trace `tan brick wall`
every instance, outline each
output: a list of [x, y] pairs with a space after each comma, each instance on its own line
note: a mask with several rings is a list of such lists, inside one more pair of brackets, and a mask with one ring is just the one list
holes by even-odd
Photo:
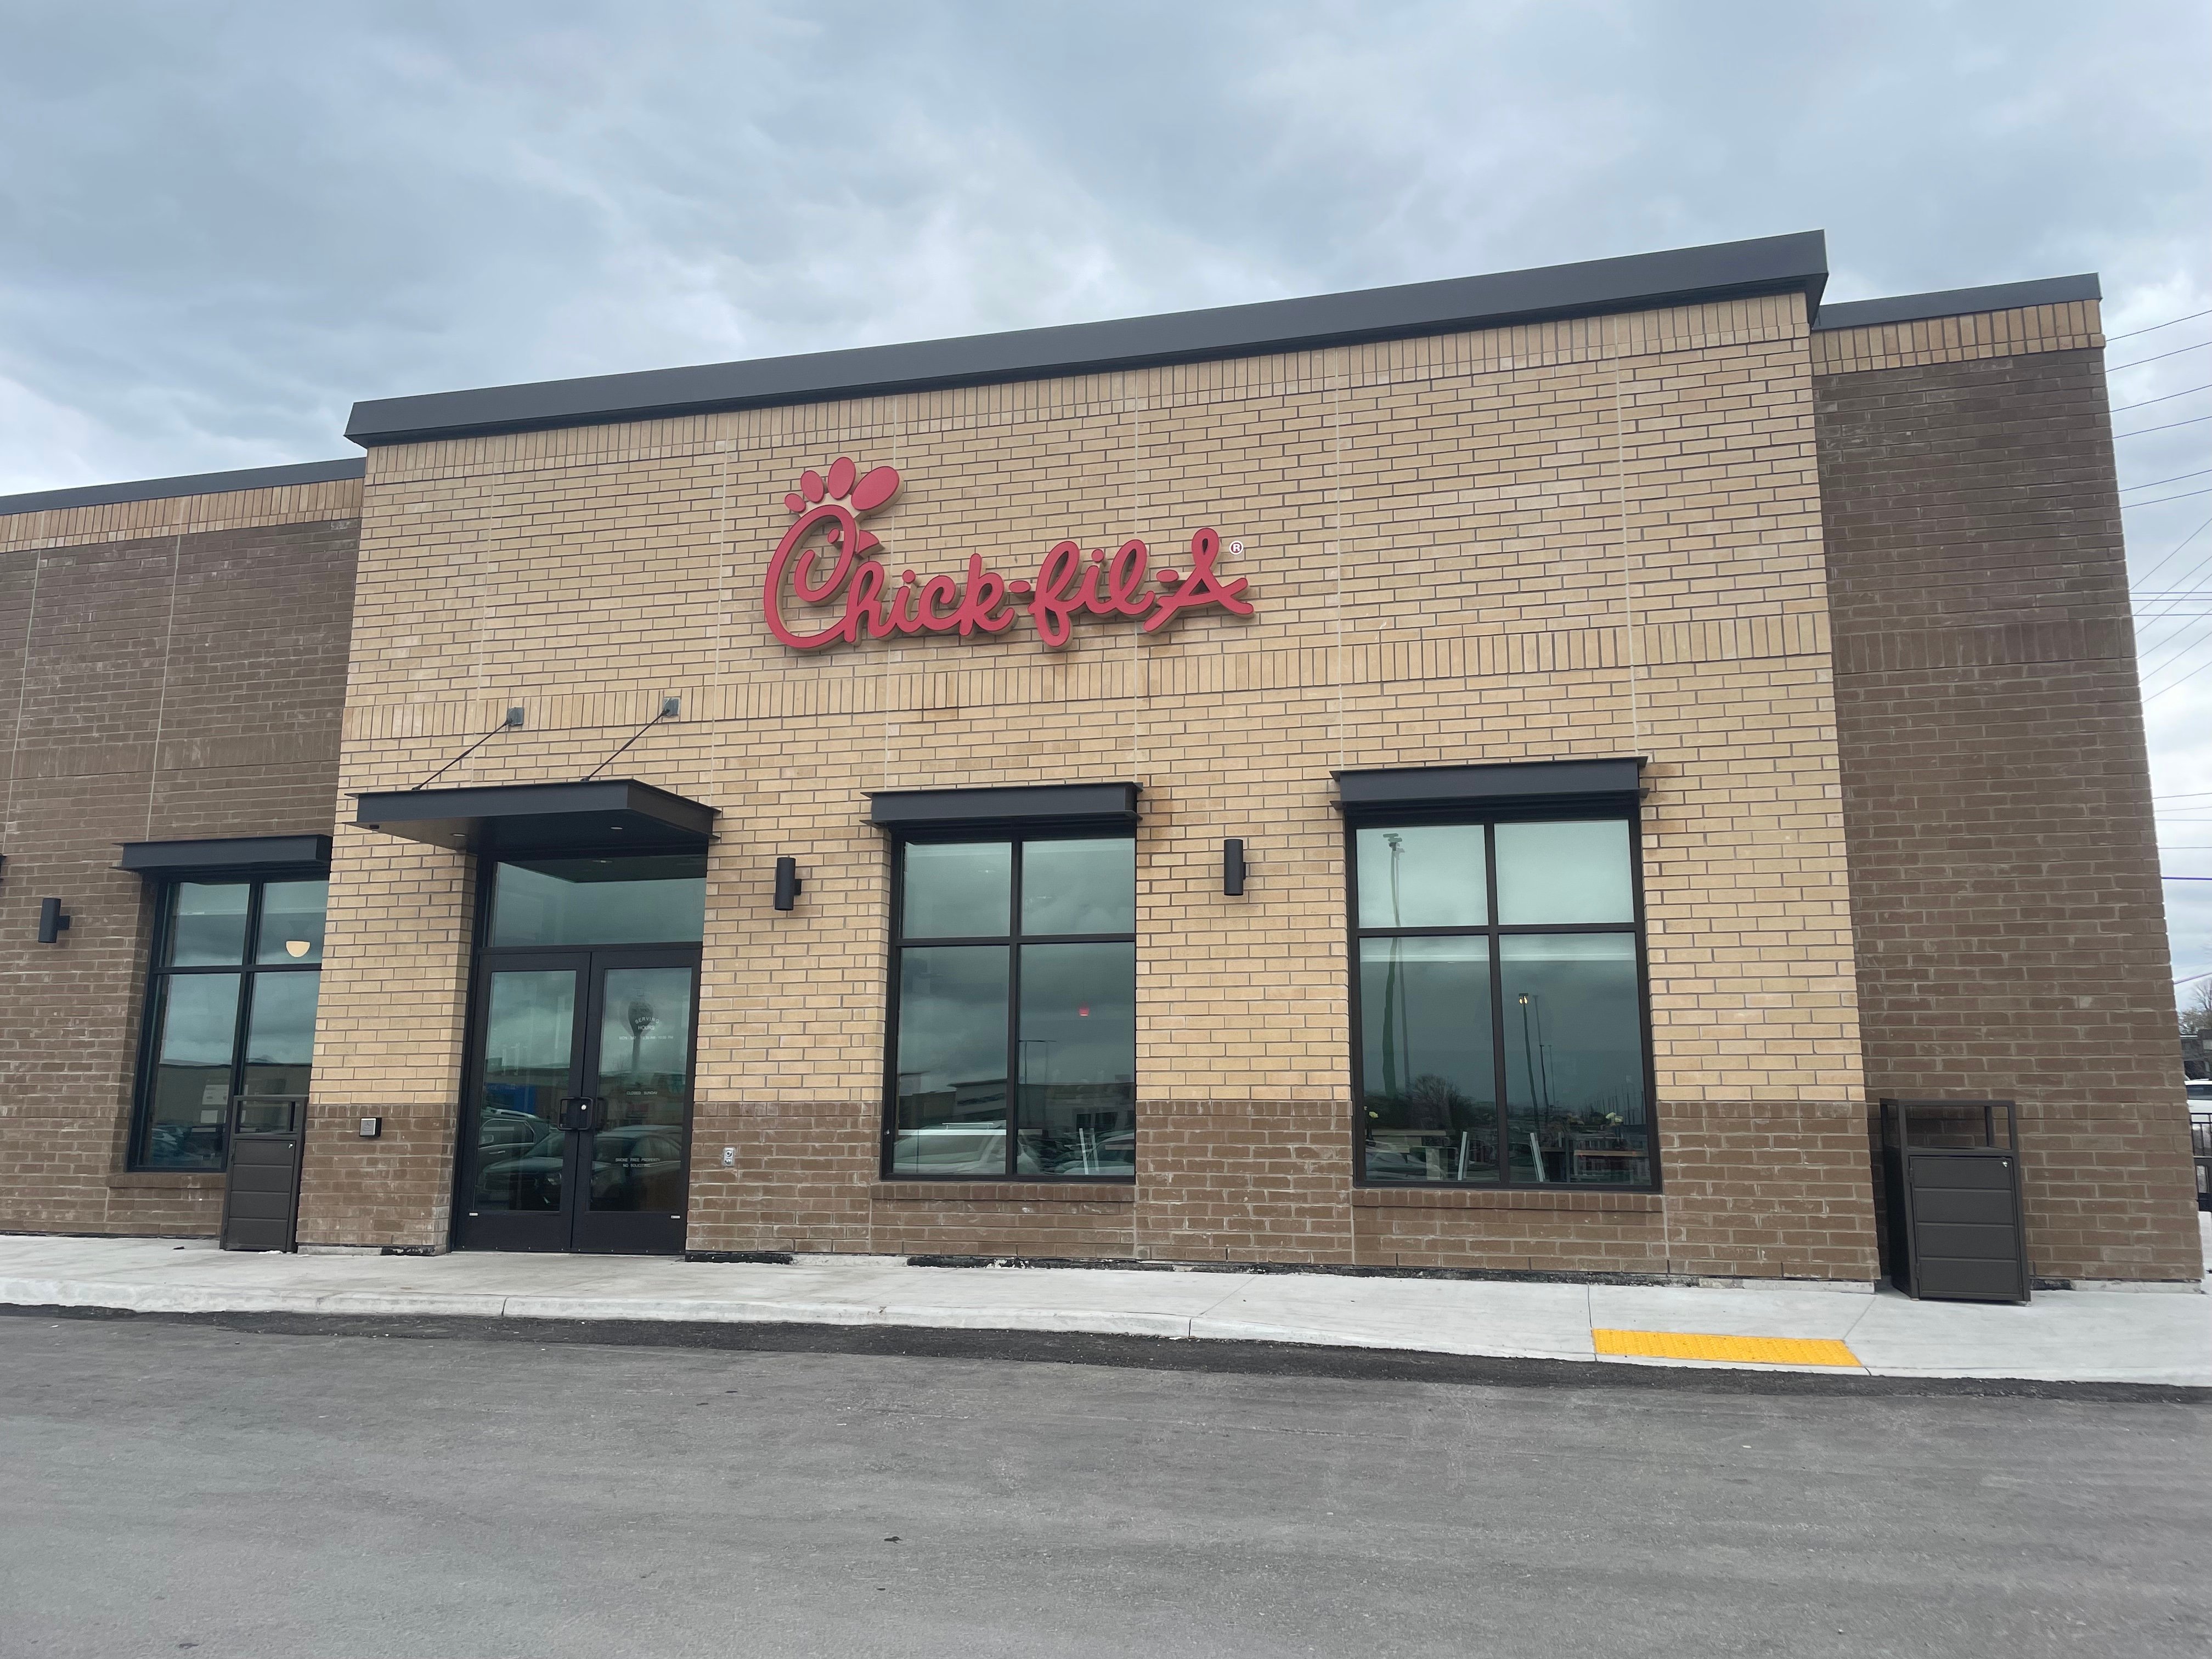
[[1815, 374], [1874, 372], [1936, 363], [1960, 362], [2061, 350], [2101, 349], [2104, 343], [2098, 301], [2084, 301], [1920, 319], [1907, 322], [1817, 331], [1812, 337], [1812, 369]]
[[[530, 782], [580, 775], [674, 693], [685, 705], [615, 769], [720, 808], [708, 884], [691, 1247], [872, 1249], [1479, 1264], [1631, 1255], [1705, 1271], [1873, 1276], [1867, 1170], [1832, 1158], [1837, 1115], [1863, 1113], [1805, 324], [1789, 296], [1172, 368], [380, 449], [371, 453], [342, 780], [349, 791], [415, 784], [521, 703], [527, 729], [495, 738], [444, 782]], [[1443, 1206], [1369, 1227], [1352, 1200], [1342, 843], [1330, 769], [1632, 754], [1652, 757], [1645, 854], [1661, 1132], [1686, 1174], [1647, 1210]], [[1139, 1177], [1131, 1198], [919, 1199], [878, 1187], [888, 856], [866, 820], [866, 789], [1127, 779], [1146, 785], [1139, 845]], [[303, 1237], [436, 1248], [447, 1235], [469, 903], [456, 856], [341, 829]], [[1170, 564], [1203, 524], [1244, 544], [1223, 572], [1249, 579], [1255, 617], [1196, 612], [1154, 636], [1084, 622], [1068, 651], [1044, 652], [1025, 620], [996, 639], [906, 638], [801, 656], [775, 644], [759, 619], [760, 581], [799, 471], [842, 455], [901, 469], [900, 496], [871, 520], [891, 570], [959, 571], [971, 550], [1016, 577], [1062, 536], [1106, 547], [1139, 534]], [[1243, 900], [1218, 893], [1218, 840], [1247, 837], [1254, 877]], [[790, 915], [767, 903], [773, 859], [797, 856], [807, 891]], [[355, 1142], [341, 1132], [374, 1107], [409, 1141]], [[1729, 1176], [1694, 1175], [1740, 1132], [1756, 1152]]]
[[[334, 811], [339, 725], [361, 483], [343, 482], [0, 516], [0, 850], [8, 859], [0, 884], [0, 1230], [154, 1234], [210, 1234], [220, 1220], [220, 1175], [125, 1170], [125, 1149], [151, 913], [141, 879], [114, 869], [122, 841], [329, 832]], [[73, 925], [56, 946], [34, 942], [39, 902], [62, 897]]]

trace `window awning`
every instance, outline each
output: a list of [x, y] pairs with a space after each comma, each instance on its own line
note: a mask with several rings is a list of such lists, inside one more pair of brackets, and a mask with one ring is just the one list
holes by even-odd
[[1630, 806], [1640, 799], [1642, 756], [1614, 759], [1540, 762], [1337, 771], [1340, 809], [1349, 816], [1410, 811], [1504, 809], [1553, 805]]
[[1139, 823], [1138, 799], [1141, 787], [1134, 781], [869, 793], [872, 823], [908, 833], [938, 829], [999, 828], [1012, 830], [1095, 827], [1126, 829]]
[[703, 850], [712, 841], [716, 809], [634, 780], [597, 780], [589, 781], [363, 793], [356, 796], [356, 824], [395, 836], [472, 853], [507, 855], [541, 855], [568, 852], [661, 852]]
[[117, 868], [152, 879], [221, 876], [240, 878], [314, 878], [328, 872], [332, 838], [325, 835], [309, 835], [123, 842]]

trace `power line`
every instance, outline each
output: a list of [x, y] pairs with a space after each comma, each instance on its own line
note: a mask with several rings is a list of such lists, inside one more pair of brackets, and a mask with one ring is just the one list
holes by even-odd
[[2201, 423], [2212, 419], [2212, 416], [2205, 416], [2124, 434], [2114, 434], [2115, 441], [2171, 429], [2187, 425]]
[[2118, 335], [2105, 336], [2108, 343], [2114, 340], [2136, 337], [2148, 332], [2156, 331], [2168, 326], [2199, 317], [2212, 315], [2212, 309], [2209, 309]]
[[2142, 700], [2146, 706], [2195, 678], [2212, 667], [2212, 659], [2209, 659], [2204, 663], [2157, 690], [2145, 696]]
[[2212, 341], [2206, 341], [2144, 359], [2139, 359], [2126, 364], [2109, 367], [2106, 371], [2108, 374], [2186, 353], [2212, 347]]
[[2212, 389], [2212, 382], [2198, 386], [2129, 404], [2112, 407], [2108, 412], [2118, 413], [2144, 407]]
[[2137, 586], [2147, 586], [2149, 579], [2161, 569], [2206, 530], [2212, 527], [2212, 518], [2209, 518], [2144, 574]]
[[2182, 492], [2166, 496], [2124, 504], [2124, 510], [2196, 497], [2212, 493], [2212, 486], [2206, 489], [2188, 492]]
[[2121, 493], [2124, 494], [2142, 489], [2153, 487], [2195, 477], [2212, 473], [2212, 468], [2206, 468], [2158, 480], [2146, 482], [2134, 485], [2122, 487]]

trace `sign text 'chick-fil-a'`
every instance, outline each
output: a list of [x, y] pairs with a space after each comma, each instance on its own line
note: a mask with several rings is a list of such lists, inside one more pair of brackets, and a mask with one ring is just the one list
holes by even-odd
[[[886, 465], [861, 475], [850, 458], [840, 458], [823, 476], [810, 470], [783, 502], [795, 520], [781, 538], [769, 568], [763, 603], [768, 627], [779, 641], [799, 650], [921, 633], [999, 634], [1026, 611], [1046, 647], [1066, 647], [1078, 616], [1142, 619], [1140, 631], [1153, 632], [1185, 611], [1213, 605], [1241, 617], [1253, 614], [1243, 577], [1223, 580], [1214, 567], [1223, 544], [1214, 528], [1200, 528], [1191, 537], [1189, 570], [1148, 570], [1150, 553], [1144, 541], [1130, 538], [1111, 554], [1063, 539], [1047, 550], [1034, 578], [1009, 580], [971, 554], [963, 580], [943, 574], [923, 579], [908, 568], [893, 582], [882, 562], [869, 556], [881, 544], [859, 520], [884, 506], [899, 489], [899, 475]], [[789, 600], [811, 607], [842, 604], [837, 620], [815, 632], [799, 632], [785, 612]], [[810, 544], [817, 535], [830, 550]]]

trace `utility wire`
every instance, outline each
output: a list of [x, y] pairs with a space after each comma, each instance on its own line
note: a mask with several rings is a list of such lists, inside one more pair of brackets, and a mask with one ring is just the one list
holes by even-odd
[[2212, 518], [2209, 518], [2151, 568], [2131, 590], [2147, 587], [2150, 577], [2155, 574], [2208, 529], [2212, 529]]
[[2117, 335], [2105, 336], [2108, 343], [2113, 340], [2132, 337], [2146, 333], [2158, 331], [2181, 322], [2193, 319], [2199, 317], [2212, 316], [2212, 309], [2209, 309], [2170, 319], [2165, 322]]
[[2123, 504], [2123, 509], [2126, 510], [2212, 494], [2212, 487], [2188, 492], [2181, 492], [2171, 495]]
[[2212, 415], [2189, 419], [2124, 434], [2114, 434], [2115, 441], [2171, 429], [2187, 425], [2201, 423], [2212, 418]]
[[2142, 699], [2146, 706], [2194, 679], [2212, 667], [2212, 658], [2179, 678], [2172, 681], [2154, 692], [2148, 693]]
[[2123, 412], [2197, 393], [2212, 389], [2212, 382], [2198, 386], [2125, 405], [2113, 406], [2107, 411], [2112, 413]]
[[2136, 360], [2126, 364], [2109, 367], [2106, 371], [2108, 374], [2200, 349], [2212, 347], [2212, 341], [2206, 341], [2150, 357]]
[[2212, 473], [2212, 468], [2206, 468], [2158, 480], [2146, 482], [2134, 485], [2122, 487], [2121, 493], [2124, 494], [2147, 488]]

